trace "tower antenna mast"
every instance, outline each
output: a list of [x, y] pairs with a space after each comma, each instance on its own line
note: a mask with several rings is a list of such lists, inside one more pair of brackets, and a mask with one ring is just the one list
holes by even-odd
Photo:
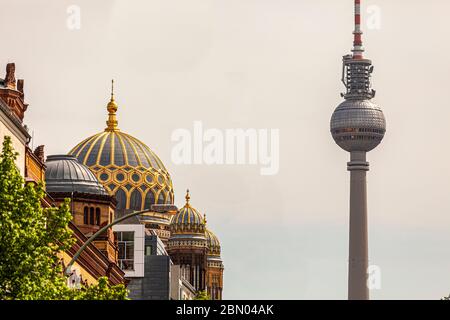
[[355, 28], [353, 33], [354, 35], [353, 49], [352, 50], [354, 59], [363, 59], [364, 48], [363, 45], [362, 37], [363, 33], [361, 29], [361, 21], [362, 23], [361, 14], [361, 0], [355, 0], [354, 9]]

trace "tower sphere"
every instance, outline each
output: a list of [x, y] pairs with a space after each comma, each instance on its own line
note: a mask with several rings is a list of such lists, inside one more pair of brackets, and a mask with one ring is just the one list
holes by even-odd
[[370, 100], [363, 100], [346, 100], [339, 105], [335, 110], [331, 118], [330, 125], [330, 130], [334, 140], [341, 148], [348, 152], [357, 151], [363, 151], [367, 152], [372, 150], [380, 144], [386, 132], [386, 123], [384, 115], [380, 107]]

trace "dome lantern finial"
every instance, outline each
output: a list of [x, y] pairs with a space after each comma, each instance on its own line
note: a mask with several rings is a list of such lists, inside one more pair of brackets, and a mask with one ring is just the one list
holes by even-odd
[[114, 79], [112, 79], [111, 82], [111, 101], [114, 101]]
[[114, 99], [114, 80], [112, 80], [111, 83], [111, 97], [110, 101], [107, 106], [108, 116], [107, 125], [107, 129], [106, 127], [105, 131], [118, 131], [119, 129], [117, 128], [118, 122], [116, 117], [116, 113], [118, 108], [118, 106]]
[[186, 206], [189, 206], [189, 202], [190, 198], [189, 189], [187, 189], [185, 198], [186, 200]]

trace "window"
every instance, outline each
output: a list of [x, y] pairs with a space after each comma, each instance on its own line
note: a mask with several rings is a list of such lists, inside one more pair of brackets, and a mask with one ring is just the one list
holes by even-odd
[[160, 191], [159, 195], [158, 196], [158, 202], [156, 203], [161, 204], [165, 204], [165, 197], [163, 191]]
[[151, 207], [151, 205], [155, 204], [155, 198], [153, 193], [152, 190], [149, 190], [146, 195], [145, 197], [144, 204], [144, 209], [150, 209]]
[[132, 192], [130, 202], [130, 209], [137, 211], [140, 211], [142, 206], [142, 197], [140, 191], [137, 189], [136, 189]]
[[123, 189], [119, 189], [115, 194], [117, 202], [117, 209], [121, 210], [126, 208], [126, 195]]
[[118, 258], [119, 266], [122, 270], [126, 271], [130, 271], [134, 270], [134, 232], [115, 232], [118, 246]]
[[117, 209], [120, 210], [125, 209], [127, 205], [127, 195], [126, 195], [124, 190], [123, 189], [119, 189], [118, 191], [117, 189], [116, 195], [117, 205]]
[[101, 223], [101, 215], [100, 208], [96, 208], [96, 223], [99, 227]]
[[90, 209], [90, 224], [93, 225], [95, 224], [94, 215], [94, 209], [92, 206]]
[[89, 209], [86, 205], [84, 208], [84, 217], [83, 222], [85, 225], [89, 223]]
[[145, 248], [145, 255], [148, 256], [152, 255], [152, 245], [146, 245]]

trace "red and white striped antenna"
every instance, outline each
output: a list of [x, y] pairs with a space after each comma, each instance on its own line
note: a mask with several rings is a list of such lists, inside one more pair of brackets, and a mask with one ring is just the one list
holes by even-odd
[[362, 39], [362, 35], [363, 33], [361, 29], [361, 0], [355, 0], [355, 29], [353, 33], [354, 37], [353, 50], [352, 49], [354, 59], [363, 59], [363, 55], [364, 49]]

